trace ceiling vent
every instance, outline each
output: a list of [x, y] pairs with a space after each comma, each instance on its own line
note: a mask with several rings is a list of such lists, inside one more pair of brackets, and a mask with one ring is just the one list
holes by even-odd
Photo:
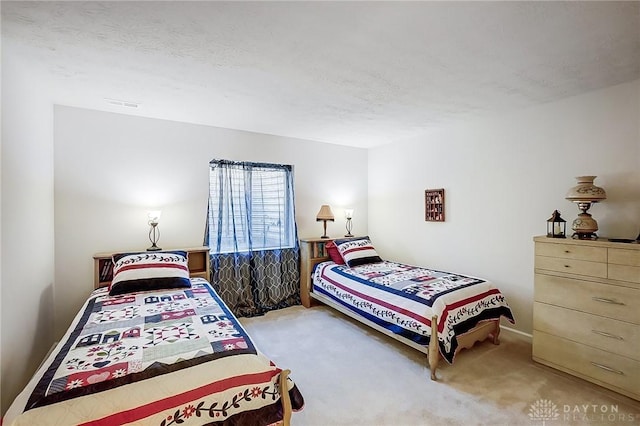
[[105, 102], [111, 105], [129, 108], [138, 108], [140, 104], [136, 102], [121, 100], [108, 98], [104, 98]]

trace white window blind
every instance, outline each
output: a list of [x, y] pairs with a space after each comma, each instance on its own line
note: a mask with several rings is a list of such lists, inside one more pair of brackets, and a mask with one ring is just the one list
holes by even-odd
[[214, 160], [210, 164], [209, 244], [212, 251], [221, 253], [239, 251], [258, 250], [295, 247], [295, 230], [291, 166], [256, 163], [239, 163], [220, 160]]

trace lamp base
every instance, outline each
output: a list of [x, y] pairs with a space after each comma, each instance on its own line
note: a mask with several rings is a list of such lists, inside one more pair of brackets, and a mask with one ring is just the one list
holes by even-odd
[[327, 234], [327, 220], [324, 220], [323, 218], [323, 235], [319, 238], [325, 239], [330, 238]]
[[152, 244], [149, 248], [145, 249], [148, 251], [158, 251], [162, 250], [161, 248], [157, 246], [157, 242], [159, 241], [159, 237], [160, 235], [158, 227], [157, 228], [158, 223], [156, 222], [151, 222], [150, 224], [149, 239]]
[[578, 236], [579, 239], [592, 239], [597, 238], [596, 231], [598, 231], [598, 225], [595, 219], [594, 220], [589, 213], [583, 212], [578, 215], [578, 217], [572, 222], [572, 229], [574, 233], [572, 237]]
[[595, 232], [574, 232], [572, 236], [573, 239], [588, 240], [596, 240], [599, 238]]
[[354, 235], [350, 233], [343, 235], [346, 237], [353, 237]]

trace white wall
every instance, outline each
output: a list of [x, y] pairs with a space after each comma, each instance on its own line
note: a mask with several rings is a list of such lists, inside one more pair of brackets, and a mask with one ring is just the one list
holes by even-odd
[[53, 188], [53, 108], [51, 99], [47, 94], [47, 85], [41, 75], [36, 75], [29, 64], [22, 63], [15, 47], [3, 41], [2, 52], [2, 142], [1, 165], [2, 176], [1, 195], [1, 244], [2, 248], [0, 341], [1, 353], [1, 412], [4, 413], [17, 393], [26, 383], [52, 344], [54, 259]]
[[294, 165], [297, 225], [300, 237], [319, 237], [322, 233], [322, 224], [314, 221], [321, 204], [331, 204], [337, 221], [328, 223], [328, 235], [339, 236], [345, 233], [344, 208], [355, 208], [354, 233], [367, 232], [367, 150], [335, 145], [183, 123], [138, 117], [60, 106], [55, 106], [55, 127], [55, 272], [56, 294], [55, 327], [57, 336], [62, 333], [93, 287], [92, 255], [100, 251], [145, 249], [149, 244], [146, 212], [151, 209], [162, 209], [159, 246], [165, 248], [202, 245], [204, 233], [208, 192], [208, 162], [214, 158], [282, 163]]
[[[527, 333], [532, 331], [534, 236], [546, 234], [546, 221], [556, 208], [570, 224], [578, 212], [577, 207], [564, 199], [567, 190], [575, 184], [574, 176], [597, 175], [595, 183], [606, 190], [608, 199], [590, 210], [600, 227], [599, 236], [635, 238], [640, 228], [640, 80], [557, 102], [440, 130], [422, 138], [369, 150], [369, 232], [383, 257], [436, 268], [481, 276], [493, 281], [503, 290], [516, 316], [516, 328]], [[424, 189], [445, 188], [446, 219], [444, 223], [424, 221]]]
[[[515, 311], [519, 329], [530, 333], [533, 284], [533, 235], [545, 233], [545, 221], [557, 207], [569, 221], [575, 216], [577, 209], [563, 197], [577, 175], [598, 174], [596, 182], [607, 190], [609, 199], [591, 209], [605, 236], [634, 237], [640, 229], [640, 81], [523, 111], [439, 131], [423, 138], [369, 150], [367, 164], [366, 151], [338, 146], [250, 133], [64, 107], [53, 108], [45, 80], [19, 61], [19, 54], [4, 42], [2, 54], [2, 198], [1, 341], [2, 413], [26, 382], [54, 340], [60, 335], [92, 287], [92, 254], [98, 251], [143, 248], [147, 246], [146, 210], [153, 208], [163, 209], [161, 247], [201, 244], [206, 201], [207, 163], [212, 157], [294, 164], [296, 173], [297, 217], [300, 237], [320, 236], [321, 224], [313, 221], [320, 204], [331, 203], [338, 221], [328, 224], [329, 236], [339, 236], [344, 232], [343, 208], [355, 207], [354, 234], [370, 233], [383, 257], [488, 277], [502, 287]], [[424, 220], [423, 189], [441, 187], [447, 190], [447, 222], [427, 224]], [[13, 327], [13, 317], [21, 317], [21, 328]]]

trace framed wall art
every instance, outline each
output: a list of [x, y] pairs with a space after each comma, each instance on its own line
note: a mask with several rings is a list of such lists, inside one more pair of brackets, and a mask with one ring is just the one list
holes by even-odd
[[425, 221], [432, 221], [441, 222], [445, 221], [445, 190], [441, 188], [439, 189], [429, 189], [425, 190]]

